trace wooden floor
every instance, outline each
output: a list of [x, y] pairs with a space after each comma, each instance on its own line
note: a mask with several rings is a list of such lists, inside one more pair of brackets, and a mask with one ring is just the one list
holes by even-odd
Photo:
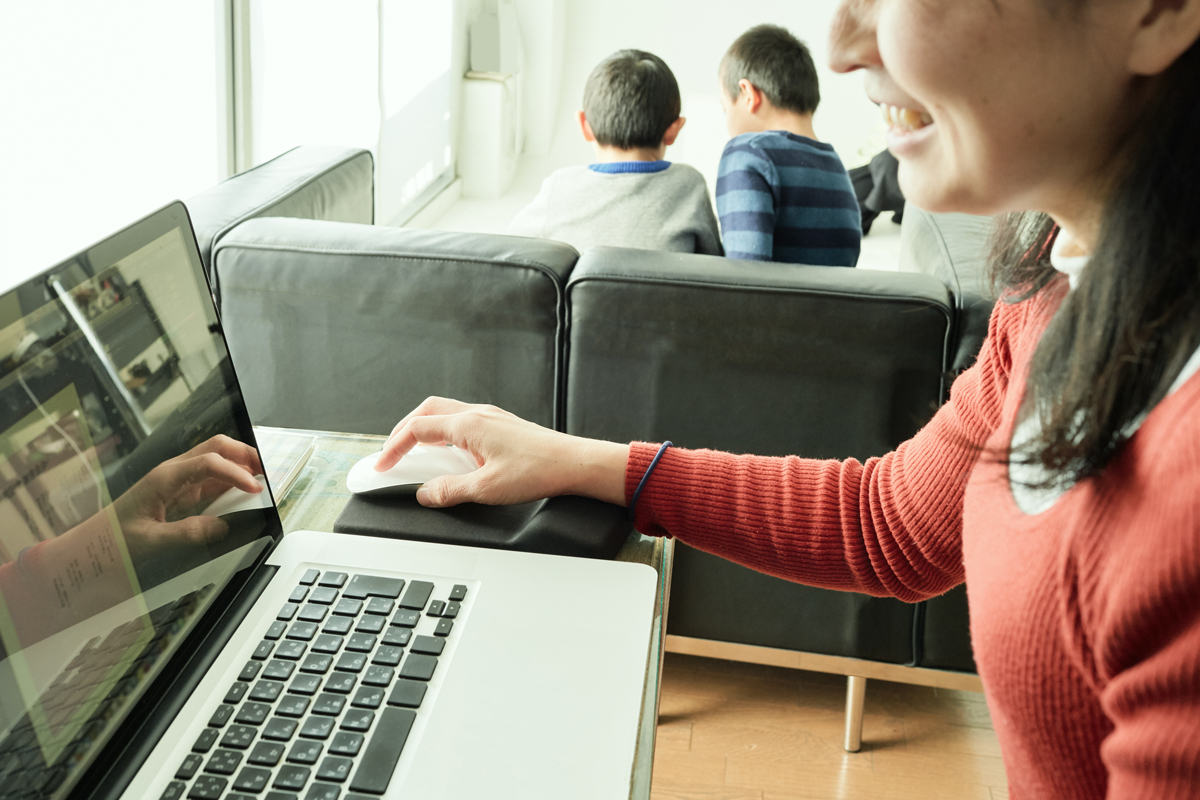
[[665, 661], [651, 800], [813, 800], [817, 798], [888, 800], [997, 800], [1008, 797], [998, 745], [982, 694], [873, 681], [867, 684], [862, 751], [854, 754], [842, 750], [846, 678], [839, 676], [667, 653]]

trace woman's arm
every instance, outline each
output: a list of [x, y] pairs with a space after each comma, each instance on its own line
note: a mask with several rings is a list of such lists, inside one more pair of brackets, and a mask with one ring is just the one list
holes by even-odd
[[[692, 545], [753, 568], [798, 582], [915, 600], [945, 592], [963, 579], [961, 536], [963, 493], [968, 476], [988, 437], [997, 426], [1012, 364], [1011, 343], [1036, 303], [998, 304], [989, 336], [975, 365], [956, 380], [950, 400], [923, 430], [892, 453], [860, 463], [669, 449], [648, 481], [637, 503], [635, 525], [646, 534], [674, 535]], [[489, 406], [478, 406], [432, 397], [397, 424], [376, 469], [386, 470], [417, 443], [450, 443], [470, 450], [482, 467], [471, 475], [437, 477], [417, 492], [420, 503], [441, 507], [462, 502], [515, 503], [560, 494], [578, 494], [627, 505], [658, 447], [638, 442], [628, 446], [573, 437], [550, 431]]]

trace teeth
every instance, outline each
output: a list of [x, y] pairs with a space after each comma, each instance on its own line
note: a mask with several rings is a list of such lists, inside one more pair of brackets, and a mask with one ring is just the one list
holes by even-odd
[[884, 104], [881, 105], [885, 121], [889, 127], [910, 131], [914, 131], [931, 124], [933, 120], [929, 114], [911, 109]]

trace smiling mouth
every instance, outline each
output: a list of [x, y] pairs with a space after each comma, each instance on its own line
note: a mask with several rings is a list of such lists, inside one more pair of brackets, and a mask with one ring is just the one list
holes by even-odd
[[890, 129], [899, 132], [913, 132], [929, 126], [933, 123], [932, 117], [927, 113], [907, 108], [884, 104], [880, 104], [884, 118]]

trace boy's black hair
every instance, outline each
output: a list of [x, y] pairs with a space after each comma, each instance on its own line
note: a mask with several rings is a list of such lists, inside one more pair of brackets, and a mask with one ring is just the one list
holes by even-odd
[[583, 109], [597, 142], [602, 145], [625, 149], [660, 147], [667, 129], [680, 117], [681, 103], [678, 85], [669, 67], [657, 56], [641, 50], [621, 50], [608, 57], [593, 70], [585, 85]]
[[736, 99], [739, 95], [739, 81], [745, 79], [758, 89], [777, 108], [803, 114], [815, 112], [820, 100], [819, 84], [815, 66], [808, 47], [784, 28], [774, 25], [764, 24], [752, 28], [740, 36], [730, 47], [722, 60], [719, 71], [720, 80], [729, 98]]

